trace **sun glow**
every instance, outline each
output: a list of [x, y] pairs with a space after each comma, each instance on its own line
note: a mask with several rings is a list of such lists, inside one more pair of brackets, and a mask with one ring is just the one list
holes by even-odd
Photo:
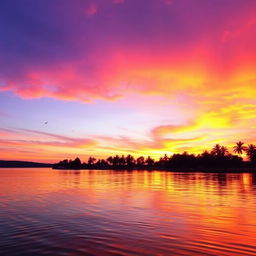
[[[240, 140], [250, 143], [255, 143], [256, 93], [255, 14], [256, 6], [254, 2], [248, 0], [227, 2], [212, 5], [207, 1], [192, 2], [185, 0], [175, 1], [106, 1], [94, 0], [89, 3], [81, 1], [76, 3], [65, 1], [61, 10], [57, 8], [56, 3], [49, 1], [41, 8], [31, 5], [31, 10], [20, 6], [10, 6], [6, 2], [1, 11], [6, 20], [3, 24], [3, 38], [8, 38], [8, 43], [0, 46], [1, 65], [0, 84], [0, 147], [4, 159], [55, 161], [61, 158], [73, 158], [77, 155], [86, 160], [91, 154], [97, 157], [118, 154], [151, 155], [158, 159], [160, 155], [186, 151], [197, 153], [212, 146], [216, 143], [225, 144], [231, 151], [235, 141]], [[9, 9], [16, 9], [18, 22], [4, 16]], [[31, 15], [33, 8], [38, 8], [42, 11], [36, 15]], [[136, 19], [133, 14], [135, 10], [143, 10]], [[17, 33], [17, 27], [23, 33]]]

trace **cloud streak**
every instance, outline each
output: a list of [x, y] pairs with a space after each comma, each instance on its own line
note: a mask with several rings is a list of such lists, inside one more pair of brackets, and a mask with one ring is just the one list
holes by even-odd
[[[256, 21], [255, 17], [256, 2], [251, 0], [196, 0], [96, 0], [74, 1], [62, 0], [50, 1], [13, 0], [2, 3], [0, 11], [0, 32], [3, 39], [0, 43], [0, 95], [11, 93], [27, 102], [28, 99], [50, 98], [52, 101], [94, 103], [96, 109], [103, 102], [115, 107], [116, 112], [123, 117], [122, 108], [132, 121], [131, 126], [141, 124], [141, 139], [133, 133], [127, 124], [124, 128], [128, 130], [125, 134], [107, 135], [116, 128], [116, 122], [107, 110], [105, 115], [109, 121], [108, 131], [103, 127], [98, 128], [101, 123], [98, 116], [94, 118], [95, 126], [101, 133], [88, 133], [84, 136], [73, 137], [66, 133], [58, 131], [46, 132], [31, 128], [33, 119], [26, 129], [21, 129], [22, 118], [18, 117], [19, 107], [7, 103], [1, 117], [4, 121], [0, 133], [1, 138], [0, 147], [8, 152], [19, 146], [27, 152], [45, 150], [43, 154], [63, 156], [65, 151], [86, 156], [90, 154], [106, 155], [115, 152], [131, 152], [147, 155], [152, 153], [156, 155], [165, 152], [175, 152], [187, 148], [195, 152], [216, 142], [225, 142], [230, 146], [234, 137], [254, 139], [256, 111], [255, 107], [256, 87]], [[6, 115], [13, 110], [12, 115], [17, 117], [16, 130], [8, 129]], [[148, 121], [152, 115], [159, 115], [158, 122]], [[43, 109], [50, 112], [49, 106], [45, 105]]]
[[[31, 3], [30, 7], [26, 9], [20, 1], [14, 1], [16, 5], [6, 2], [1, 9], [2, 24], [1, 31], [7, 42], [0, 45], [1, 90], [9, 90], [24, 98], [52, 97], [67, 100], [75, 100], [88, 101], [96, 99], [116, 100], [127, 93], [134, 92], [144, 94], [160, 94], [166, 96], [173, 94], [178, 90], [196, 93], [200, 89], [200, 94], [213, 91], [224, 86], [228, 90], [235, 87], [241, 91], [243, 84], [251, 92], [254, 85], [251, 81], [256, 79], [254, 70], [256, 61], [255, 48], [256, 39], [249, 35], [253, 33], [255, 28], [255, 20], [254, 16], [256, 5], [253, 1], [235, 1], [226, 0], [212, 5], [210, 1], [198, 1], [194, 3], [188, 0], [172, 1], [160, 1], [156, 0], [144, 1], [117, 1], [123, 5], [119, 8], [109, 1], [73, 1], [62, 1], [62, 8], [58, 8], [58, 3], [46, 0], [43, 5]], [[6, 15], [11, 9], [17, 18], [10, 17]], [[86, 15], [93, 16], [88, 21], [81, 10], [85, 10]]]

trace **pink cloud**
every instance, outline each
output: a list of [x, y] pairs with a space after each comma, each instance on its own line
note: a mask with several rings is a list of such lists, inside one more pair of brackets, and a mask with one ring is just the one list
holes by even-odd
[[97, 141], [93, 139], [87, 138], [78, 138], [66, 136], [45, 132], [27, 129], [0, 129], [0, 135], [5, 139], [1, 139], [0, 144], [1, 146], [14, 145], [21, 145], [19, 146], [32, 145], [36, 146], [41, 145], [46, 146], [67, 147], [75, 147], [79, 148], [88, 147], [93, 147], [97, 146]]
[[[29, 8], [7, 2], [1, 7], [0, 13], [7, 14], [12, 7], [17, 15], [15, 21], [7, 15], [2, 15], [4, 21], [0, 26], [4, 40], [0, 47], [0, 91], [10, 91], [23, 98], [30, 99], [45, 97], [64, 100], [78, 100], [82, 102], [90, 102], [99, 100], [112, 101], [119, 101], [116, 106], [125, 102], [125, 108], [147, 113], [148, 117], [155, 114], [163, 117], [161, 122], [150, 129], [152, 124], [144, 124], [145, 132], [142, 139], [127, 136], [107, 137], [88, 136], [77, 138], [27, 130], [13, 132], [13, 137], [7, 131], [0, 131], [0, 135], [8, 137], [1, 141], [3, 147], [10, 147], [15, 144], [23, 145], [28, 151], [30, 147], [44, 148], [51, 152], [53, 148], [60, 151], [65, 147], [76, 150], [85, 149], [88, 154], [90, 149], [97, 148], [106, 150], [103, 154], [107, 154], [111, 150], [147, 152], [151, 150], [176, 150], [180, 148], [200, 148], [213, 142], [219, 137], [230, 144], [230, 136], [227, 131], [239, 134], [241, 130], [246, 133], [253, 132], [247, 127], [253, 127], [255, 118], [256, 56], [255, 17], [256, 1], [238, 0], [234, 1], [228, 0], [222, 2], [181, 0], [177, 1], [157, 0], [123, 1], [119, 0], [63, 1], [62, 9], [55, 5], [54, 1], [47, 0], [37, 3], [39, 12], [34, 12], [33, 4]], [[170, 9], [164, 4], [171, 4]]]
[[[12, 61], [15, 65], [5, 66], [0, 78], [5, 83], [0, 87], [0, 91], [12, 91], [17, 95], [23, 98], [31, 98], [50, 97], [65, 100], [77, 100], [88, 102], [99, 99], [114, 101], [132, 93], [146, 95], [160, 95], [168, 98], [181, 92], [192, 95], [198, 95], [202, 97], [207, 94], [211, 94], [224, 88], [227, 92], [235, 87], [241, 93], [246, 83], [250, 91], [254, 88], [256, 78], [254, 73], [256, 56], [255, 51], [255, 40], [251, 35], [254, 31], [255, 20], [254, 15], [255, 6], [247, 7], [239, 1], [231, 6], [225, 7], [214, 6], [221, 17], [212, 16], [211, 6], [205, 5], [205, 12], [198, 14], [197, 5], [192, 5], [184, 0], [174, 2], [177, 16], [174, 20], [157, 1], [152, 1], [144, 7], [155, 15], [151, 16], [145, 12], [140, 19], [131, 19], [134, 9], [134, 5], [125, 5], [127, 9], [117, 10], [108, 2], [95, 0], [86, 6], [86, 14], [90, 16], [96, 14], [99, 5], [102, 11], [95, 19], [84, 20], [84, 15], [80, 15], [80, 5], [68, 6], [69, 12], [65, 12], [65, 16], [58, 16], [61, 22], [56, 24], [55, 16], [50, 27], [55, 29], [53, 34], [64, 32], [57, 37], [62, 39], [55, 46], [55, 41], [48, 37], [41, 46], [35, 38], [27, 39], [29, 49], [35, 45], [39, 48], [39, 55], [43, 50], [47, 53], [39, 59], [35, 58], [28, 62], [20, 61]], [[227, 7], [233, 15], [226, 15]], [[200, 20], [207, 18], [207, 26]], [[164, 0], [167, 4], [173, 1]], [[232, 16], [236, 16], [235, 22]]]

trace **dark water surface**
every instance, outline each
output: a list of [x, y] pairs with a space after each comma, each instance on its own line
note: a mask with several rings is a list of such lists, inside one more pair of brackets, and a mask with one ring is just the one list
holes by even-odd
[[0, 169], [0, 255], [148, 255], [245, 255], [256, 255], [256, 175], [247, 173], [239, 174], [181, 173], [138, 171], [65, 171], [46, 169]]

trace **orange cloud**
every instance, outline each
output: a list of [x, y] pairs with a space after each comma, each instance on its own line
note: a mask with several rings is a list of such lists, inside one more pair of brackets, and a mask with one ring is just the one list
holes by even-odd
[[[51, 0], [46, 9], [51, 11], [42, 17], [36, 15], [33, 20], [30, 15], [23, 15], [15, 20], [26, 19], [23, 23], [31, 26], [21, 28], [23, 33], [16, 33], [20, 24], [11, 23], [7, 19], [5, 24], [9, 24], [3, 37], [9, 40], [6, 44], [1, 44], [0, 49], [1, 60], [0, 91], [10, 91], [25, 99], [30, 99], [46, 97], [63, 100], [87, 102], [102, 100], [107, 101], [118, 109], [122, 104], [135, 116], [132, 124], [141, 122], [133, 112], [141, 112], [149, 118], [154, 115], [163, 116], [157, 123], [150, 122], [144, 125], [144, 135], [140, 130], [140, 136], [131, 132], [129, 137], [118, 133], [115, 138], [103, 135], [100, 137], [93, 134], [84, 138], [75, 138], [33, 131], [15, 130], [12, 135], [9, 131], [0, 130], [2, 147], [12, 149], [18, 144], [27, 150], [43, 148], [51, 153], [55, 150], [62, 156], [65, 148], [72, 154], [76, 152], [83, 155], [90, 153], [106, 155], [112, 152], [133, 152], [141, 154], [172, 152], [190, 148], [192, 152], [197, 152], [217, 142], [223, 142], [230, 146], [237, 137], [254, 139], [253, 135], [255, 127], [256, 68], [255, 5], [254, 1], [238, 0], [219, 4], [202, 1], [196, 3], [182, 0], [132, 1], [112, 0], [107, 1], [93, 0], [85, 3], [81, 1], [74, 3], [65, 0], [62, 8], [57, 8]], [[16, 13], [26, 13], [27, 8]], [[7, 8], [3, 12], [10, 8], [6, 2]], [[164, 4], [171, 4], [170, 8]]]
[[[45, 31], [39, 31], [40, 40], [30, 31], [30, 27], [24, 28], [28, 37], [23, 40], [24, 48], [11, 51], [8, 47], [0, 49], [3, 61], [0, 91], [11, 91], [24, 98], [50, 97], [65, 100], [79, 100], [85, 102], [101, 99], [110, 100], [116, 100], [130, 93], [135, 93], [145, 95], [161, 95], [168, 98], [180, 92], [203, 97], [218, 91], [236, 89], [236, 93], [243, 93], [245, 87], [248, 94], [254, 93], [255, 81], [255, 63], [256, 58], [255, 49], [256, 42], [253, 36], [255, 25], [255, 4], [251, 1], [234, 1], [229, 5], [212, 5], [205, 2], [195, 3], [184, 1], [175, 1], [169, 0], [129, 2], [120, 8], [113, 7], [112, 3], [123, 3], [123, 0], [102, 1], [94, 0], [87, 3], [79, 0], [76, 4], [65, 1], [62, 12], [55, 14], [55, 8], [49, 8], [49, 24], [45, 22]], [[137, 7], [144, 8], [138, 19], [132, 18]], [[176, 12], [170, 16], [170, 9], [160, 3], [171, 4]], [[25, 50], [31, 51], [31, 60], [23, 62], [28, 55]], [[86, 15], [95, 17], [85, 21], [83, 11]], [[57, 7], [51, 2], [49, 7]], [[26, 24], [34, 24], [29, 19]], [[40, 25], [42, 20], [36, 21]], [[101, 12], [97, 13], [99, 7]]]

